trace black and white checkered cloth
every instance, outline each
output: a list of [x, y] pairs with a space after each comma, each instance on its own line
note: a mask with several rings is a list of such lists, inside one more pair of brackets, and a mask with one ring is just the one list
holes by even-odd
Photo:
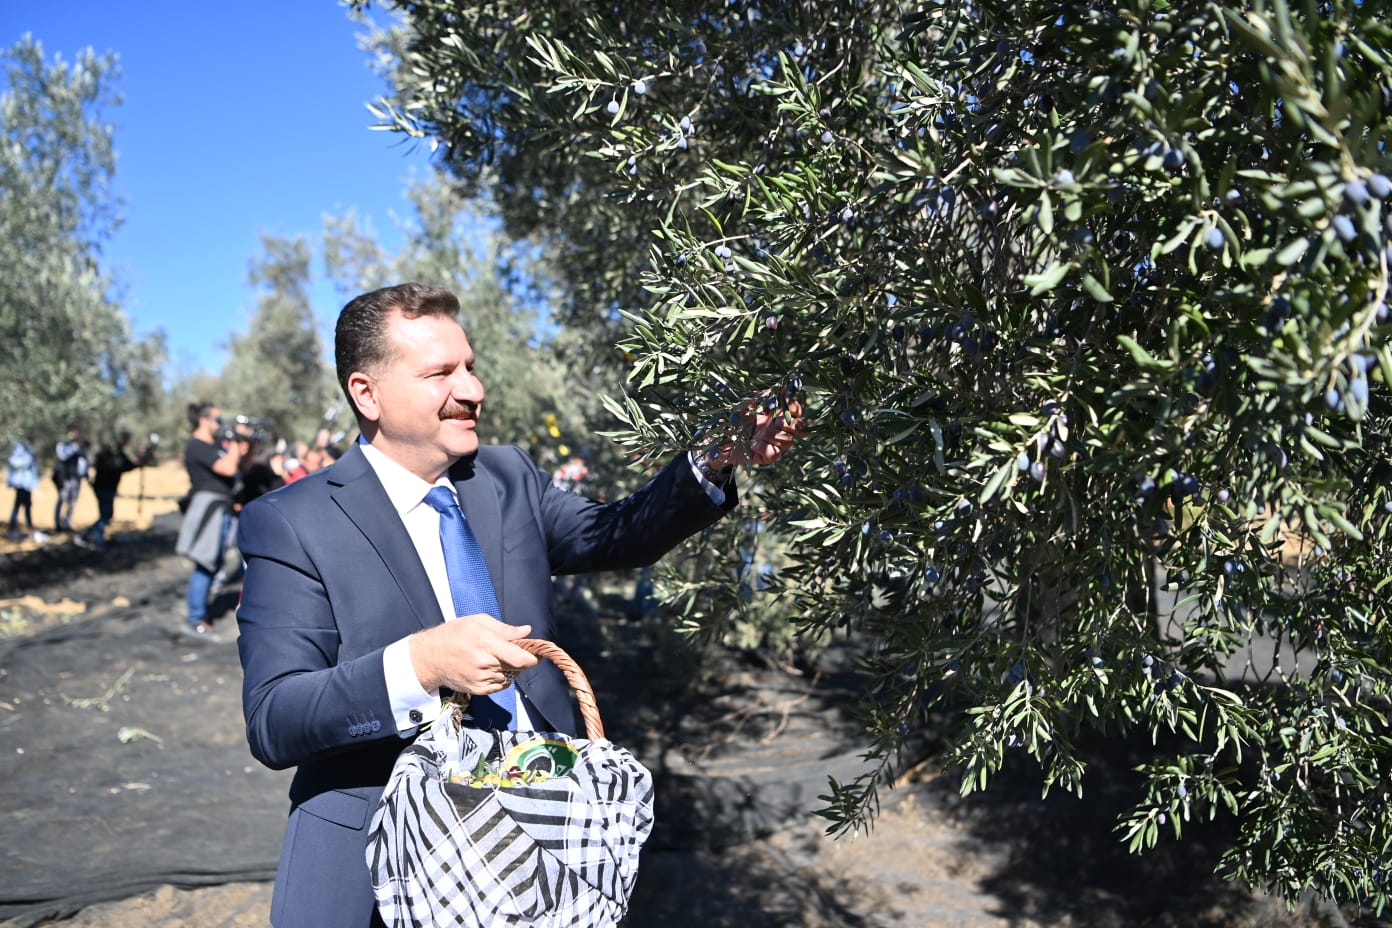
[[[443, 718], [399, 757], [370, 826], [367, 857], [380, 914], [392, 928], [455, 926], [537, 926], [541, 928], [613, 928], [624, 916], [636, 879], [641, 848], [652, 830], [652, 775], [630, 753], [606, 740], [587, 740], [554, 734], [456, 729]], [[496, 759], [538, 737], [570, 743], [579, 757], [572, 771], [525, 787], [477, 787], [446, 782], [451, 771], [472, 771], [480, 757]]]

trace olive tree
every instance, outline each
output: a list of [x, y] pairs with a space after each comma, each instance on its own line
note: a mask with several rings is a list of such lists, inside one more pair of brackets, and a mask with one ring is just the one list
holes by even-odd
[[23, 438], [39, 449], [62, 436], [67, 422], [78, 421], [99, 438], [102, 423], [149, 419], [157, 402], [158, 370], [166, 355], [162, 334], [135, 341], [120, 306], [120, 287], [103, 266], [101, 249], [119, 224], [119, 202], [114, 191], [114, 131], [109, 112], [119, 104], [117, 59], [84, 50], [71, 61], [47, 56], [35, 37], [27, 35], [0, 53], [3, 76], [0, 92], [0, 438]]
[[[1079, 740], [1095, 729], [1156, 744], [1118, 838], [1142, 851], [1195, 819], [1229, 815], [1239, 826], [1222, 868], [1293, 899], [1303, 891], [1385, 907], [1390, 826], [1388, 537], [1392, 514], [1388, 428], [1389, 130], [1392, 126], [1392, 35], [1376, 4], [1353, 0], [903, 3], [655, 3], [631, 20], [622, 5], [397, 2], [403, 25], [380, 43], [395, 62], [395, 97], [380, 106], [385, 124], [434, 142], [462, 182], [493, 190], [517, 231], [544, 230], [576, 311], [599, 312], [632, 357], [627, 394], [611, 404], [644, 454], [743, 435], [751, 395], [777, 409], [798, 397], [814, 410], [815, 435], [784, 466], [758, 477], [788, 561], [769, 587], [808, 639], [846, 632], [872, 643], [865, 710], [872, 755], [884, 763], [944, 705], [955, 713], [945, 758], [967, 791], [984, 788], [1013, 751], [1034, 759], [1045, 787], [1082, 791], [1088, 762]], [[730, 572], [676, 590], [673, 602], [707, 625], [742, 605]], [[874, 770], [825, 797], [834, 829], [859, 823], [872, 809], [881, 776]]]
[[248, 282], [262, 289], [244, 332], [231, 334], [228, 358], [221, 376], [222, 393], [217, 399], [226, 413], [265, 421], [277, 436], [310, 440], [321, 423], [324, 410], [334, 402], [326, 372], [328, 365], [309, 294], [311, 250], [304, 238], [288, 239], [267, 235], [261, 240], [265, 253], [249, 262]]
[[401, 224], [402, 247], [390, 254], [378, 243], [374, 230], [362, 227], [354, 214], [327, 218], [323, 244], [328, 275], [345, 299], [368, 290], [409, 280], [449, 287], [461, 301], [460, 319], [478, 356], [477, 371], [488, 393], [483, 408], [484, 440], [526, 445], [541, 459], [555, 458], [587, 440], [577, 398], [583, 403], [588, 389], [583, 375], [562, 352], [569, 338], [547, 315], [549, 281], [533, 264], [528, 246], [514, 247], [503, 241], [486, 205], [454, 188], [444, 176], [434, 174], [412, 182], [405, 193], [413, 211]]

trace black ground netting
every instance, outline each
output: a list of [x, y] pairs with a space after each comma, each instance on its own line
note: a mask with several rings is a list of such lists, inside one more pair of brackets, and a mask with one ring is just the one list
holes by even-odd
[[176, 633], [180, 619], [167, 610], [114, 608], [100, 617], [49, 630], [11, 646], [0, 660], [0, 699], [5, 705], [0, 738], [0, 870], [7, 874], [0, 897], [0, 918], [58, 917], [100, 900], [126, 897], [166, 884], [181, 886], [273, 878], [287, 802], [288, 774], [265, 769], [251, 760], [243, 739], [239, 700], [240, 675], [234, 643], [191, 640]]

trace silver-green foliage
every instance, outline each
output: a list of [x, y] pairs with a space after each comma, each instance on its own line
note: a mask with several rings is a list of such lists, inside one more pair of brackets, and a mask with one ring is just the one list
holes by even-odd
[[158, 400], [158, 368], [166, 356], [161, 335], [134, 342], [119, 304], [116, 285], [101, 263], [101, 249], [118, 224], [118, 203], [112, 188], [115, 164], [110, 109], [118, 105], [116, 59], [85, 50], [73, 61], [46, 58], [40, 42], [27, 35], [0, 54], [5, 71], [0, 106], [0, 437], [24, 437], [40, 449], [63, 435], [67, 421], [79, 421], [100, 441], [108, 423], [145, 418]]
[[[1392, 837], [1388, 577], [1392, 492], [1388, 429], [1389, 131], [1392, 127], [1392, 32], [1367, 0], [1101, 3], [975, 0], [969, 3], [650, 4], [641, 20], [510, 3], [401, 3], [416, 43], [399, 42], [397, 127], [443, 140], [450, 165], [470, 178], [504, 177], [504, 196], [526, 200], [525, 179], [574, 268], [617, 268], [580, 286], [605, 289], [629, 320], [633, 397], [617, 405], [641, 450], [657, 454], [728, 422], [743, 395], [805, 395], [816, 411], [815, 436], [762, 483], [790, 550], [774, 585], [809, 636], [845, 628], [875, 641], [867, 715], [876, 757], [886, 760], [943, 705], [961, 712], [946, 757], [968, 791], [985, 787], [1011, 751], [1035, 758], [1045, 787], [1083, 788], [1087, 731], [1155, 742], [1142, 789], [1118, 836], [1138, 851], [1196, 819], [1232, 814], [1239, 826], [1223, 868], [1294, 898], [1304, 890], [1384, 908]], [[833, 827], [848, 827], [872, 809], [877, 779], [870, 775], [827, 796]], [[647, 296], [634, 297], [629, 272], [642, 262]]]
[[524, 260], [523, 255], [501, 244], [495, 224], [442, 176], [433, 175], [412, 183], [406, 192], [414, 214], [401, 224], [402, 246], [394, 255], [384, 252], [370, 229], [360, 228], [354, 215], [331, 217], [326, 221], [324, 245], [328, 274], [344, 297], [404, 281], [418, 281], [451, 289], [461, 301], [461, 319], [477, 355], [477, 371], [486, 389], [483, 418], [486, 441], [535, 445], [546, 433], [546, 415], [559, 413], [565, 420], [567, 434], [575, 435], [580, 427], [566, 399], [570, 386], [545, 331], [541, 305], [523, 299], [503, 282], [500, 256], [509, 255], [513, 264]]
[[246, 416], [267, 421], [275, 435], [291, 440], [312, 440], [327, 408], [337, 402], [325, 372], [328, 365], [309, 293], [311, 252], [307, 240], [263, 236], [264, 254], [250, 262], [248, 283], [262, 289], [244, 332], [234, 333], [230, 338], [228, 359], [221, 376], [223, 395], [207, 400], [220, 403], [226, 416]]

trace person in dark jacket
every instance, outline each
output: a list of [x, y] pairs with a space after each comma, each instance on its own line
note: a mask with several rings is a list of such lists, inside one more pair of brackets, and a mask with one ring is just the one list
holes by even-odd
[[131, 437], [129, 430], [121, 430], [112, 442], [101, 445], [92, 463], [91, 481], [98, 505], [98, 520], [74, 540], [80, 546], [103, 550], [107, 542], [106, 532], [114, 517], [114, 506], [122, 476], [129, 471], [149, 465], [153, 459], [148, 448], [142, 446], [136, 459], [132, 459], [126, 449]]

